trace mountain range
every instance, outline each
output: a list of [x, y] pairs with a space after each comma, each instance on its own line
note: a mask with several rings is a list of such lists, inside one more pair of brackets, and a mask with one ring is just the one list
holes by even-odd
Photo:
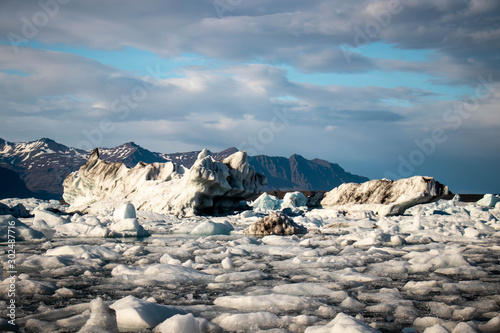
[[[61, 199], [63, 191], [62, 183], [66, 176], [75, 171], [86, 162], [90, 152], [66, 146], [48, 138], [43, 138], [35, 141], [20, 143], [13, 143], [0, 139], [0, 198], [15, 197], [34, 197], [44, 199]], [[292, 190], [307, 191], [327, 191], [343, 183], [350, 182], [361, 183], [369, 179], [349, 173], [337, 164], [319, 159], [308, 160], [301, 156], [295, 154], [289, 158], [262, 155], [254, 156], [249, 156], [249, 163], [259, 172], [265, 175], [268, 179], [268, 184], [263, 187], [262, 191], [288, 191]], [[132, 142], [129, 142], [113, 148], [99, 148], [100, 157], [104, 160], [112, 162], [122, 161], [127, 167], [133, 167], [140, 161], [147, 163], [171, 161], [186, 167], [191, 167], [195, 161], [200, 151], [196, 151], [177, 153], [160, 153], [150, 151]], [[234, 146], [221, 152], [211, 153], [215, 160], [221, 160], [238, 151]]]

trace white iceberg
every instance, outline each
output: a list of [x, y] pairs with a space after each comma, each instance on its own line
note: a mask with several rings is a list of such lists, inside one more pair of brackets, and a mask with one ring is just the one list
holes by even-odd
[[500, 196], [491, 194], [485, 194], [482, 199], [478, 200], [476, 203], [481, 206], [490, 207], [492, 208], [495, 207], [498, 202], [500, 202]]
[[279, 199], [274, 196], [268, 194], [264, 192], [257, 199], [250, 203], [250, 205], [254, 210], [261, 211], [276, 210], [280, 209], [282, 202], [283, 201]]
[[[171, 213], [181, 216], [190, 216], [208, 211], [209, 212], [229, 211], [239, 207], [240, 201], [250, 198], [259, 192], [260, 186], [266, 183], [266, 178], [249, 165], [246, 152], [239, 151], [221, 161], [216, 161], [208, 153], [206, 149], [200, 153], [193, 166], [189, 169], [171, 162], [146, 164], [141, 162], [129, 170], [123, 163], [109, 163], [101, 160], [97, 149], [95, 149], [86, 163], [79, 170], [68, 175], [63, 184], [64, 188], [63, 196], [73, 209], [80, 209], [85, 210], [88, 205], [99, 202], [105, 202], [128, 201], [140, 210], [147, 210], [158, 213]], [[116, 213], [124, 216], [129, 213], [124, 212]]]
[[210, 221], [206, 221], [197, 225], [189, 234], [194, 235], [229, 235], [235, 228], [227, 221], [222, 222], [224, 223], [219, 223]]
[[339, 313], [331, 322], [324, 326], [316, 326], [310, 327], [305, 330], [305, 333], [335, 333], [340, 332], [373, 333], [379, 333], [381, 332], [369, 326], [360, 320], [352, 317], [343, 313]]
[[10, 240], [16, 240], [20, 241], [24, 240], [28, 240], [45, 239], [44, 233], [33, 229], [28, 226], [14, 217], [10, 215], [0, 215], [0, 242], [6, 242]]
[[406, 209], [419, 204], [426, 203], [438, 200], [442, 196], [448, 193], [448, 187], [439, 183], [431, 177], [414, 176], [414, 177], [402, 179], [396, 181], [384, 179], [380, 180], [372, 180], [361, 184], [353, 183], [349, 183], [343, 184], [326, 193], [321, 203], [323, 208], [328, 208], [350, 212], [363, 211], [371, 211], [380, 216], [402, 215]]
[[153, 328], [173, 316], [179, 314], [187, 314], [184, 310], [176, 307], [158, 304], [142, 300], [132, 296], [128, 296], [113, 303], [110, 308], [116, 311], [116, 317], [119, 330], [123, 332], [136, 331]]
[[289, 192], [285, 194], [281, 207], [281, 209], [286, 208], [291, 208], [302, 207], [307, 206], [307, 199], [303, 193], [298, 191], [294, 191], [296, 192]]

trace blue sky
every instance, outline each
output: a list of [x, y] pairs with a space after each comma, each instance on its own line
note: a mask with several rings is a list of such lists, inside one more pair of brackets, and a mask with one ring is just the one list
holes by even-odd
[[373, 0], [350, 2], [345, 1], [247, 0], [228, 2], [224, 11], [212, 1], [100, 1], [70, 2], [54, 0], [45, 2], [8, 0], [1, 3], [0, 18], [0, 137], [10, 141], [26, 141], [48, 136], [67, 145], [88, 149], [97, 146], [111, 147], [131, 140], [151, 150], [165, 152], [196, 150], [207, 147], [214, 152], [234, 145], [251, 153], [286, 156], [297, 153], [309, 158], [321, 158], [338, 163], [349, 171], [373, 178], [401, 178], [418, 174], [433, 176], [456, 192], [500, 192], [500, 183], [496, 166], [500, 161], [499, 70], [500, 26], [499, 3], [492, 0], [445, 1]]

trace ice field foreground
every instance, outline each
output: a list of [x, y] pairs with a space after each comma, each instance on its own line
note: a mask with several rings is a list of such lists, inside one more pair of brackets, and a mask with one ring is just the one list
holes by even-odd
[[[308, 229], [306, 234], [287, 236], [249, 236], [243, 232], [268, 213], [256, 204], [253, 211], [244, 211], [236, 215], [214, 217], [200, 216], [184, 218], [138, 210], [128, 204], [113, 208], [95, 206], [91, 215], [66, 214], [66, 207], [54, 201], [6, 199], [1, 202], [10, 208], [9, 213], [24, 217], [0, 215], [0, 235], [6, 235], [5, 228], [13, 220], [20, 237], [16, 244], [16, 324], [25, 332], [278, 332], [455, 332], [500, 332], [500, 205], [496, 196], [485, 197], [477, 204], [443, 200], [410, 208], [401, 216], [379, 217], [366, 211], [346, 217], [341, 211], [300, 207], [303, 197], [290, 195], [278, 205], [297, 224]], [[7, 246], [2, 246], [3, 280], [0, 284], [0, 307], [0, 329], [9, 329], [8, 293], [11, 281], [8, 277]]]

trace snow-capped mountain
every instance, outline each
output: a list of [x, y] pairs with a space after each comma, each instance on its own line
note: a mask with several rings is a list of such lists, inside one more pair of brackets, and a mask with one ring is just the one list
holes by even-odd
[[[62, 196], [62, 183], [65, 177], [76, 169], [76, 166], [82, 165], [86, 161], [88, 154], [86, 151], [68, 147], [47, 138], [34, 141], [22, 143], [13, 143], [0, 139], [0, 167], [12, 170], [23, 180], [29, 190], [33, 192], [36, 197], [41, 198], [58, 198]], [[0, 197], [11, 190], [6, 188], [0, 188]], [[1, 182], [6, 184], [6, 180]]]
[[[36, 197], [45, 199], [50, 198], [58, 199], [62, 198], [63, 189], [62, 184], [64, 180], [70, 173], [79, 169], [86, 161], [91, 152], [69, 147], [47, 138], [24, 143], [13, 143], [0, 139], [0, 167], [14, 171], [25, 182], [26, 186]], [[249, 164], [268, 178], [268, 184], [263, 187], [264, 191], [277, 190], [285, 191], [292, 190], [329, 190], [345, 182], [365, 182], [367, 178], [351, 174], [347, 172], [337, 164], [318, 159], [308, 160], [299, 155], [293, 155], [289, 158], [260, 155], [249, 157]], [[129, 142], [113, 148], [99, 148], [100, 157], [105, 161], [114, 162], [122, 161], [128, 168], [133, 167], [140, 161], [147, 163], [171, 161], [189, 168], [194, 164], [200, 151], [172, 153], [164, 153], [152, 152], [132, 142]], [[236, 148], [232, 147], [220, 152], [211, 153], [215, 160], [219, 161], [237, 152]], [[3, 184], [9, 183], [0, 179], [0, 197], [7, 197], [8, 189]]]
[[99, 152], [100, 158], [106, 161], [111, 162], [123, 162], [126, 166], [130, 168], [135, 166], [139, 162], [149, 163], [160, 162], [165, 162], [169, 160], [163, 156], [163, 154], [152, 152], [148, 150], [141, 147], [133, 142], [129, 142], [113, 148], [99, 148]]

